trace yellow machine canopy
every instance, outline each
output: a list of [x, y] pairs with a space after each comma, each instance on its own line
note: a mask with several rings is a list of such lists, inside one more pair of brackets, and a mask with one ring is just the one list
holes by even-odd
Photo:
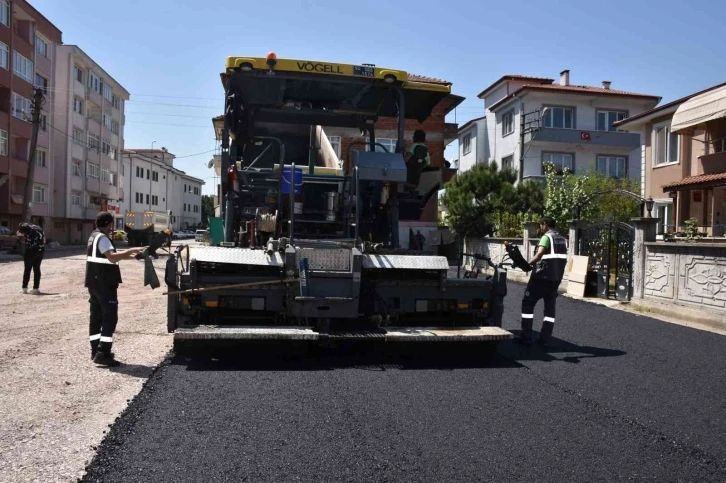
[[[278, 59], [271, 53], [265, 58], [243, 57], [227, 57], [226, 71], [221, 74], [226, 93], [226, 115], [228, 120], [235, 119], [239, 122], [242, 110], [252, 115], [256, 122], [272, 122], [349, 127], [358, 127], [379, 117], [396, 117], [423, 121], [429, 117], [434, 107], [451, 93], [451, 84], [423, 81], [400, 70], [377, 67], [372, 65], [355, 65], [316, 61], [285, 59]], [[403, 112], [398, 111], [400, 102], [404, 104]], [[236, 130], [231, 122], [230, 127], [232, 131]], [[251, 119], [242, 122], [246, 125]]]

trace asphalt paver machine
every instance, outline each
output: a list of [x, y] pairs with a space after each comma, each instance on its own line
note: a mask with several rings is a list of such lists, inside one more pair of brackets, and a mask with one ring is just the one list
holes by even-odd
[[[437, 168], [421, 168], [422, 151], [404, 156], [404, 137], [406, 120], [424, 121], [452, 88], [447, 84], [420, 81], [403, 71], [372, 66], [283, 59], [270, 54], [266, 57], [229, 57], [221, 77], [225, 92], [224, 121], [221, 137], [221, 202], [224, 222], [224, 241], [217, 246], [180, 246], [167, 263], [165, 278], [168, 288], [168, 330], [173, 333], [177, 351], [216, 341], [301, 341], [316, 342], [373, 339], [388, 342], [474, 342], [490, 348], [513, 334], [501, 328], [507, 271], [495, 265], [493, 275], [474, 279], [450, 278], [448, 258], [399, 246], [399, 220], [420, 218], [424, 204], [441, 188], [442, 172]], [[320, 140], [326, 127], [345, 128], [362, 140], [345, 147], [342, 162], [325, 150]], [[375, 123], [381, 117], [396, 119], [398, 143], [392, 153], [376, 140]]]

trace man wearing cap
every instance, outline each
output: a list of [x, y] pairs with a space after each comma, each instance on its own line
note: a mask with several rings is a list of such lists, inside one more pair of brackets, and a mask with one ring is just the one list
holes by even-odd
[[122, 281], [118, 261], [131, 259], [144, 250], [142, 247], [119, 251], [115, 249], [109, 235], [113, 232], [114, 220], [112, 213], [102, 212], [97, 215], [96, 222], [96, 229], [92, 232], [87, 245], [87, 258], [85, 278], [85, 287], [89, 289], [90, 315], [90, 323], [89, 330], [91, 349], [91, 358], [95, 363], [105, 366], [115, 366], [119, 365], [111, 351], [114, 333], [118, 318], [118, 311], [117, 288]]
[[542, 345], [548, 345], [552, 335], [555, 319], [556, 300], [559, 286], [563, 277], [567, 261], [567, 243], [565, 238], [556, 230], [553, 218], [546, 216], [540, 219], [540, 231], [543, 235], [538, 245], [538, 251], [529, 263], [533, 268], [522, 302], [522, 316], [521, 323], [522, 331], [518, 340], [522, 343], [528, 345], [532, 343], [533, 322], [535, 305], [539, 299], [544, 299], [544, 319], [538, 342]]

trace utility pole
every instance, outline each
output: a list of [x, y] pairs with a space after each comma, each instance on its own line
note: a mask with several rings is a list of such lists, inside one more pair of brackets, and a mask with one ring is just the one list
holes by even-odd
[[41, 111], [44, 100], [44, 92], [42, 88], [36, 88], [33, 98], [32, 111], [32, 118], [31, 122], [32, 126], [32, 130], [26, 179], [23, 201], [22, 214], [22, 220], [29, 223], [31, 216], [30, 202], [33, 192], [33, 179], [36, 162], [35, 157], [40, 120]]

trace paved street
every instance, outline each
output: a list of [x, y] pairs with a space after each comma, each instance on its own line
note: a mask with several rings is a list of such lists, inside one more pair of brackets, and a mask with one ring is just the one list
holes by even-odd
[[[474, 356], [452, 353], [423, 358], [401, 352], [382, 357], [331, 354], [317, 360], [288, 356], [282, 358], [250, 356], [245, 359], [214, 361], [173, 359], [158, 372], [113, 428], [94, 461], [85, 481], [123, 482], [272, 481], [417, 481], [576, 482], [591, 481], [726, 482], [726, 337], [565, 298], [559, 299], [556, 345], [546, 352], [506, 343], [493, 361], [486, 365]], [[522, 286], [510, 284], [505, 327], [517, 328]]]

